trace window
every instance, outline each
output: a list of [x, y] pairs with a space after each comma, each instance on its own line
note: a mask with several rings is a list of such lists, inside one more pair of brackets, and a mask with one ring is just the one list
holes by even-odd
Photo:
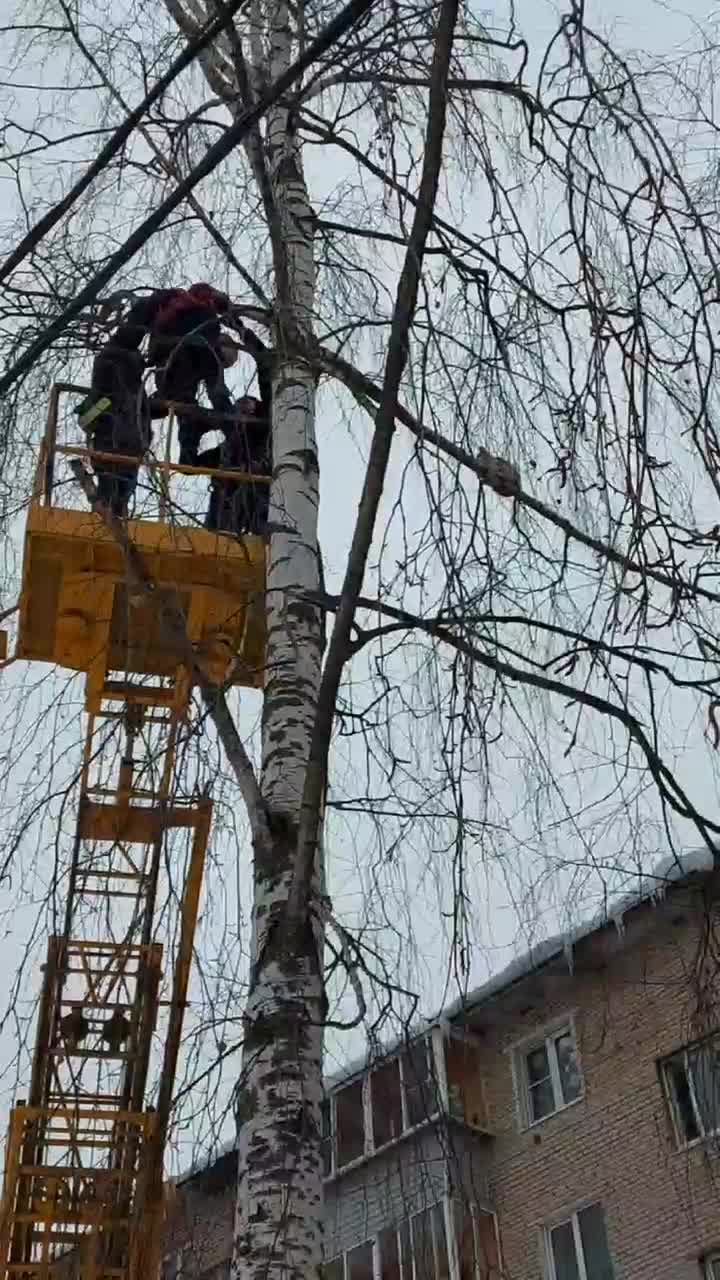
[[448, 1280], [449, 1273], [448, 1252], [443, 1203], [438, 1203], [406, 1219], [399, 1226], [385, 1229], [379, 1236], [380, 1280]]
[[500, 1276], [500, 1256], [497, 1226], [494, 1214], [483, 1209], [477, 1204], [470, 1204], [454, 1200], [453, 1205], [453, 1216], [460, 1280], [491, 1280]]
[[367, 1241], [353, 1249], [324, 1263], [321, 1268], [323, 1280], [373, 1280], [373, 1241]]
[[443, 1200], [400, 1222], [381, 1231], [374, 1241], [367, 1241], [358, 1247], [323, 1264], [321, 1280], [373, 1280], [373, 1275], [382, 1280], [449, 1280], [449, 1258], [451, 1251], [446, 1232], [446, 1208], [450, 1210], [450, 1230], [453, 1234], [460, 1266], [460, 1280], [500, 1280], [500, 1259], [496, 1223], [493, 1215], [473, 1206], [471, 1210], [452, 1200]]
[[322, 1145], [323, 1173], [326, 1178], [369, 1152], [380, 1149], [410, 1129], [436, 1114], [440, 1108], [434, 1066], [434, 1049], [431, 1036], [426, 1036], [412, 1043], [404, 1053], [381, 1063], [370, 1072], [369, 1077], [357, 1079], [333, 1093], [322, 1105]]
[[365, 1150], [364, 1106], [363, 1097], [363, 1080], [358, 1080], [338, 1091], [334, 1098], [335, 1108], [335, 1131], [336, 1165], [340, 1168], [363, 1155]]
[[413, 1216], [410, 1221], [411, 1244], [414, 1267], [414, 1280], [446, 1280], [449, 1274], [448, 1254], [443, 1205], [439, 1203]]
[[542, 1120], [580, 1097], [582, 1093], [582, 1079], [578, 1061], [573, 1028], [569, 1025], [552, 1033], [529, 1049], [525, 1048], [519, 1055], [525, 1091], [525, 1120], [530, 1124]]
[[370, 1073], [374, 1148], [379, 1148], [398, 1137], [403, 1130], [402, 1098], [399, 1059], [395, 1058], [381, 1065]]
[[672, 1108], [676, 1131], [680, 1142], [687, 1144], [717, 1133], [720, 1129], [720, 1037], [716, 1036], [686, 1049], [666, 1060], [662, 1065], [663, 1074]]
[[551, 1280], [613, 1280], [613, 1269], [607, 1239], [603, 1209], [601, 1205], [595, 1204], [574, 1213], [571, 1218], [549, 1229], [546, 1234], [549, 1271]]
[[411, 1045], [401, 1058], [402, 1080], [405, 1104], [405, 1124], [409, 1129], [421, 1123], [438, 1110], [432, 1063], [432, 1048], [430, 1040], [424, 1038]]

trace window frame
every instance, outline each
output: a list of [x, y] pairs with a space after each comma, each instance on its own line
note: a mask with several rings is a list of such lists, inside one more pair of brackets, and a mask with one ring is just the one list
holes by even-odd
[[449, 1193], [398, 1220], [380, 1228], [374, 1236], [322, 1261], [322, 1270], [342, 1258], [342, 1280], [350, 1280], [347, 1259], [354, 1249], [371, 1243], [373, 1254], [373, 1280], [382, 1280], [382, 1239], [384, 1235], [392, 1233], [395, 1239], [395, 1247], [400, 1280], [418, 1280], [416, 1261], [417, 1249], [415, 1244], [413, 1222], [426, 1213], [430, 1223], [435, 1280], [440, 1280], [438, 1266], [441, 1255], [437, 1234], [437, 1220], [442, 1224], [449, 1280], [460, 1280], [460, 1263], [457, 1232], [454, 1214], [455, 1207], [460, 1206], [471, 1216], [474, 1248], [474, 1280], [482, 1280], [479, 1263], [480, 1254], [477, 1237], [477, 1211], [482, 1212], [491, 1218], [495, 1237], [499, 1267], [502, 1272], [502, 1250], [498, 1218], [494, 1210], [471, 1204]]
[[[364, 1141], [362, 1154], [343, 1164], [338, 1166], [337, 1098], [345, 1090], [357, 1085], [358, 1077], [350, 1078], [331, 1091], [322, 1101], [328, 1108], [328, 1128], [326, 1136], [330, 1153], [330, 1167], [328, 1173], [323, 1172], [323, 1180], [329, 1180], [356, 1166], [368, 1157], [388, 1149], [425, 1124], [448, 1112], [447, 1082], [443, 1055], [444, 1037], [442, 1027], [434, 1027], [404, 1044], [398, 1051], [388, 1055], [366, 1070], [361, 1077], [363, 1128]], [[374, 1071], [396, 1062], [399, 1076], [402, 1129], [398, 1135], [379, 1145], [375, 1144], [373, 1120], [372, 1079]], [[410, 1123], [407, 1089], [423, 1082], [418, 1081], [406, 1082], [406, 1057], [410, 1049], [415, 1049], [424, 1041], [428, 1074], [426, 1078], [434, 1090], [437, 1106], [421, 1120]]]
[[379, 1276], [379, 1236], [373, 1236], [361, 1241], [357, 1245], [335, 1254], [330, 1258], [322, 1260], [321, 1271], [340, 1259], [342, 1263], [342, 1272], [343, 1280], [349, 1280], [349, 1257], [354, 1251], [367, 1245], [371, 1245], [373, 1279], [377, 1280]]
[[[367, 1156], [372, 1149], [372, 1134], [368, 1129], [369, 1085], [369, 1077], [366, 1075], [359, 1078], [350, 1079], [342, 1084], [331, 1096], [331, 1127], [330, 1132], [331, 1154], [331, 1163], [333, 1172], [339, 1173], [356, 1165]], [[360, 1114], [362, 1118], [362, 1150], [360, 1154], [338, 1165], [338, 1151], [337, 1099], [344, 1092], [356, 1088], [360, 1083]]]
[[[581, 1101], [585, 1095], [585, 1082], [575, 1023], [574, 1014], [566, 1014], [512, 1045], [512, 1068], [515, 1079], [519, 1121], [521, 1129], [530, 1129], [542, 1124]], [[527, 1062], [529, 1055], [540, 1047], [544, 1048], [548, 1058], [549, 1076], [552, 1085], [554, 1108], [536, 1119], [533, 1114], [532, 1095]], [[580, 1084], [577, 1096], [567, 1101], [563, 1099], [562, 1081], [555, 1042], [564, 1034], [569, 1034], [573, 1043]]]
[[[414, 1130], [440, 1114], [442, 1109], [442, 1097], [438, 1096], [439, 1090], [439, 1079], [436, 1044], [434, 1034], [430, 1032], [409, 1042], [396, 1057], [399, 1064], [399, 1071], [401, 1090], [401, 1101], [403, 1128], [400, 1137]], [[420, 1121], [410, 1122], [408, 1102], [408, 1089], [422, 1088], [427, 1080], [435, 1093], [438, 1104], [436, 1109], [428, 1112]], [[427, 1073], [423, 1080], [416, 1080], [406, 1083], [407, 1058], [411, 1050], [415, 1050], [423, 1041], [425, 1048], [425, 1061]], [[380, 1150], [392, 1144], [386, 1143], [376, 1149], [373, 1145], [373, 1150]]]
[[[451, 1255], [451, 1240], [449, 1234], [446, 1208], [447, 1196], [411, 1214], [404, 1220], [407, 1224], [410, 1247], [410, 1263], [412, 1280], [418, 1280], [418, 1270], [417, 1266], [418, 1248], [415, 1239], [415, 1230], [414, 1225], [417, 1219], [426, 1216], [430, 1231], [430, 1242], [432, 1247], [434, 1280], [440, 1280], [440, 1271], [439, 1266], [440, 1252], [437, 1235], [437, 1220], [440, 1219], [442, 1232], [444, 1236], [445, 1252], [448, 1264], [448, 1277], [452, 1271]], [[401, 1249], [400, 1233], [398, 1230], [398, 1242]]]
[[[473, 1270], [475, 1280], [480, 1280], [481, 1274], [480, 1267], [482, 1251], [480, 1237], [479, 1219], [481, 1215], [491, 1220], [497, 1259], [497, 1273], [504, 1276], [504, 1266], [498, 1216], [495, 1210], [477, 1201], [452, 1193], [447, 1197], [446, 1228], [456, 1260], [450, 1265], [455, 1267], [458, 1280], [461, 1274], [460, 1237], [458, 1233], [457, 1212], [471, 1221], [474, 1265]], [[483, 1275], [489, 1274], [485, 1269]]]
[[[696, 1093], [694, 1074], [688, 1065], [689, 1054], [706, 1046], [715, 1046], [717, 1052], [720, 1057], [720, 1031], [716, 1031], [701, 1039], [691, 1042], [660, 1059], [658, 1064], [663, 1088], [667, 1101], [678, 1150], [686, 1150], [710, 1141], [720, 1138], [720, 1115], [716, 1128], [706, 1130]], [[671, 1080], [669, 1067], [678, 1061], [682, 1062], [688, 1086], [688, 1090], [694, 1118], [698, 1132], [698, 1137], [689, 1138], [682, 1132], [680, 1113], [676, 1090]], [[708, 1256], [709, 1261], [720, 1263], [720, 1252]]]
[[599, 1207], [603, 1214], [608, 1252], [608, 1257], [613, 1273], [615, 1269], [607, 1235], [607, 1223], [604, 1203], [599, 1200], [588, 1200], [581, 1203], [569, 1212], [553, 1220], [543, 1228], [547, 1280], [558, 1280], [552, 1243], [552, 1233], [560, 1227], [570, 1224], [572, 1229], [573, 1241], [579, 1280], [588, 1280], [584, 1246], [583, 1245], [579, 1218], [582, 1213], [594, 1207]]
[[[398, 1261], [401, 1280], [418, 1280], [417, 1257], [417, 1248], [414, 1237], [416, 1220], [427, 1214], [433, 1258], [434, 1280], [440, 1280], [438, 1266], [440, 1254], [437, 1237], [436, 1210], [441, 1221], [445, 1240], [445, 1251], [448, 1263], [448, 1280], [455, 1280], [455, 1266], [453, 1260], [454, 1238], [454, 1226], [448, 1222], [448, 1206], [450, 1198], [445, 1196], [409, 1214], [398, 1222], [390, 1224], [379, 1233], [375, 1239], [377, 1265], [376, 1280], [382, 1280], [382, 1262], [381, 1235], [385, 1232], [392, 1232], [395, 1236]], [[409, 1254], [406, 1258], [406, 1243]]]

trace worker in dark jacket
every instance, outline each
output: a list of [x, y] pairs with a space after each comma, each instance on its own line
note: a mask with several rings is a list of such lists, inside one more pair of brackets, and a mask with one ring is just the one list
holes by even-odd
[[[264, 413], [261, 401], [251, 396], [245, 396], [234, 405], [239, 422], [227, 432], [224, 443], [199, 455], [198, 464], [210, 469], [235, 470], [251, 475], [266, 477], [270, 475], [270, 424]], [[205, 523], [208, 529], [239, 535], [245, 533], [262, 534], [267, 530], [269, 490], [268, 483], [254, 483], [247, 478], [237, 481], [219, 476], [212, 478], [209, 505]]]
[[[229, 313], [229, 298], [208, 284], [198, 283], [187, 289], [160, 290], [134, 304], [127, 316], [128, 325], [136, 326], [140, 334], [149, 333], [148, 365], [156, 365], [156, 389], [160, 398], [184, 404], [195, 404], [200, 386], [204, 385], [212, 406], [217, 413], [232, 412], [232, 399], [224, 380], [224, 368], [234, 361], [221, 329], [221, 319]], [[192, 413], [180, 413], [178, 417], [181, 464], [196, 465], [201, 436], [212, 427]]]
[[[272, 353], [255, 333], [238, 320], [233, 323], [243, 346], [256, 362], [260, 398], [245, 396], [235, 404], [234, 411], [238, 416], [238, 422], [227, 432], [224, 444], [201, 455], [199, 461], [207, 468], [242, 471], [248, 474], [269, 477], [272, 467], [271, 433], [272, 411]], [[245, 532], [264, 533], [267, 527], [269, 494], [268, 484], [246, 480], [235, 483], [225, 478], [212, 479], [206, 527], [236, 534]]]
[[145, 362], [138, 348], [140, 339], [134, 326], [121, 325], [100, 350], [93, 363], [90, 395], [78, 411], [80, 423], [88, 433], [90, 447], [98, 452], [128, 456], [137, 461], [97, 460], [94, 466], [98, 496], [117, 517], [126, 517], [129, 501], [136, 488], [140, 462], [149, 447], [152, 437], [150, 408], [143, 384]]

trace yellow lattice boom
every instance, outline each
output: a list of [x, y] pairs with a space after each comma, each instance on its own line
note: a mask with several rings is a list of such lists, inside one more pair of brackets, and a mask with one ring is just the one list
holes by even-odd
[[[98, 514], [54, 500], [76, 492], [62, 470], [68, 455], [93, 457], [84, 446], [59, 443], [60, 410], [65, 392], [85, 393], [83, 388], [54, 387], [25, 539], [23, 578], [16, 658], [57, 664], [86, 674], [86, 733], [63, 932], [49, 939], [38, 1016], [35, 1049], [28, 1094], [12, 1108], [6, 1146], [0, 1225], [0, 1280], [79, 1276], [79, 1280], [150, 1280], [158, 1274], [165, 1141], [181, 1036], [211, 814], [209, 799], [182, 791], [175, 757], [179, 734], [188, 717], [193, 678], [163, 627], [156, 594], [166, 592], [183, 615], [196, 663], [211, 680], [254, 687], [262, 683], [265, 645], [265, 542], [258, 537], [233, 538], [177, 521], [169, 487], [179, 474], [195, 470], [157, 461], [146, 466], [151, 517], [127, 521], [127, 531], [154, 586], [152, 595], [137, 590], [128, 574], [122, 547]], [[184, 877], [177, 944], [169, 957], [156, 937], [156, 909], [169, 835]], [[158, 1037], [162, 1064], [154, 1107], [148, 1106], [147, 1091], [154, 1037]], [[164, 967], [170, 980], [159, 1026]]]

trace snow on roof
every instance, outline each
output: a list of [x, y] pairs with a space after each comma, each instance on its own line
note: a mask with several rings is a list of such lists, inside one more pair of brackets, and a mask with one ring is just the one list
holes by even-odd
[[561, 954], [566, 955], [570, 969], [574, 947], [582, 940], [612, 923], [622, 934], [625, 915], [644, 902], [662, 899], [668, 887], [696, 873], [704, 874], [714, 870], [714, 855], [708, 848], [691, 849], [682, 855], [670, 855], [658, 860], [649, 872], [638, 872], [637, 887], [618, 895], [607, 907], [588, 918], [577, 926], [543, 940], [515, 959], [480, 986], [455, 1000], [445, 1011], [444, 1019], [452, 1021], [465, 1012], [482, 1004]]
[[[390, 1055], [408, 1041], [442, 1023], [451, 1022], [495, 997], [514, 984], [563, 954], [571, 971], [575, 945], [595, 932], [611, 924], [622, 934], [624, 927], [624, 917], [635, 908], [648, 901], [661, 901], [668, 887], [696, 874], [706, 874], [712, 871], [715, 863], [713, 854], [708, 848], [697, 848], [678, 855], [673, 854], [659, 859], [649, 872], [638, 872], [636, 887], [619, 895], [604, 909], [596, 913], [577, 926], [542, 940], [516, 958], [481, 985], [452, 1002], [438, 1018], [423, 1020], [406, 1034], [384, 1047], [384, 1053]], [[325, 1078], [325, 1086], [329, 1091], [365, 1070], [371, 1055], [367, 1052]], [[213, 1155], [196, 1163], [177, 1180], [183, 1182], [206, 1170], [235, 1148], [234, 1138], [216, 1147]]]

